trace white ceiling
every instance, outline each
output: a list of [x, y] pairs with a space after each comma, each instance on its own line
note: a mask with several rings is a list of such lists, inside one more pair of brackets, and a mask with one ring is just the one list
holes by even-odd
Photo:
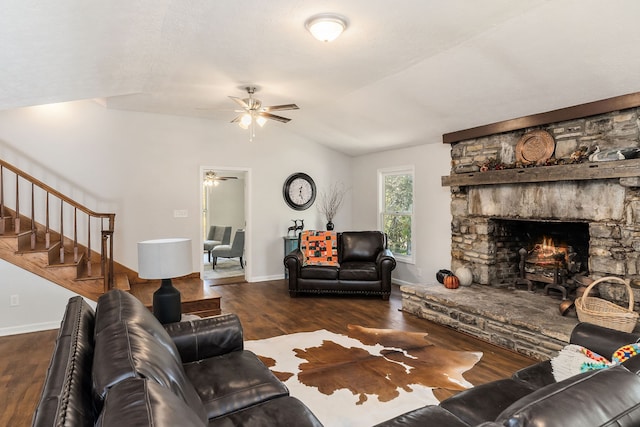
[[[293, 120], [288, 124], [268, 122], [282, 132], [292, 132], [351, 155], [428, 143], [441, 143], [444, 133], [620, 95], [640, 91], [640, 0], [335, 0], [320, 1], [302, 0], [5, 0], [0, 15], [0, 110], [80, 99], [100, 99], [108, 108], [202, 117], [226, 125], [235, 115], [229, 95], [244, 97], [243, 86], [256, 85], [264, 105], [296, 103], [301, 110], [281, 112]], [[320, 12], [336, 12], [349, 18], [349, 29], [335, 42], [325, 44], [312, 38], [303, 27], [307, 17]]]

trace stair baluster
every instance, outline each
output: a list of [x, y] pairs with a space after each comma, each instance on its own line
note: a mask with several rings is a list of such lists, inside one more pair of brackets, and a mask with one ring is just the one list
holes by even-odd
[[46, 202], [45, 223], [45, 249], [49, 250], [50, 246], [50, 230], [49, 221], [50, 217], [49, 212], [49, 192], [46, 192]]
[[14, 220], [14, 230], [16, 234], [20, 234], [20, 218], [19, 197], [19, 175], [16, 174], [16, 197], [15, 208], [16, 216]]
[[5, 234], [5, 221], [4, 200], [4, 182], [3, 178], [4, 172], [4, 166], [0, 164], [0, 234]]
[[77, 234], [77, 208], [74, 208], [74, 231], [73, 246], [74, 262], [77, 263], [78, 261], [78, 255]]
[[88, 217], [87, 224], [87, 241], [86, 258], [86, 262], [87, 274], [90, 278], [92, 275], [91, 254], [91, 252], [89, 248], [91, 247], [91, 217]]
[[30, 244], [31, 250], [35, 250], [36, 246], [36, 232], [35, 211], [35, 203], [34, 194], [35, 190], [34, 187], [34, 183], [31, 183], [31, 233]]
[[64, 216], [63, 214], [64, 202], [65, 201], [61, 200], [60, 207], [60, 238], [59, 259], [61, 264], [64, 264], [65, 260], [64, 241]]

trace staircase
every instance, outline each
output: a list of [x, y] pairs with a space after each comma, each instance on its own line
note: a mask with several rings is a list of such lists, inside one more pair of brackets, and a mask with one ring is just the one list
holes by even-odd
[[[115, 262], [113, 256], [114, 213], [99, 213], [91, 210], [6, 162], [0, 159], [0, 258], [94, 301], [110, 289], [116, 288], [129, 291], [151, 309], [152, 296], [160, 281], [139, 280], [137, 273]], [[182, 289], [182, 312], [202, 316], [220, 315], [220, 296], [210, 291], [205, 292], [200, 279], [186, 279]], [[91, 243], [100, 238], [99, 244]]]
[[[0, 258], [18, 266], [94, 301], [103, 293], [115, 287], [129, 289], [129, 278], [137, 277], [135, 273], [113, 262], [113, 238], [115, 214], [95, 212], [4, 161], [0, 159]], [[92, 245], [92, 238], [99, 241], [99, 245]]]

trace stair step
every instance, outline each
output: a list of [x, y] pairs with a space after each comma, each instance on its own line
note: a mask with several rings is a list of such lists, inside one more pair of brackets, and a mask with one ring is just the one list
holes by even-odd
[[35, 248], [31, 249], [32, 248], [20, 249], [16, 252], [17, 254], [32, 253], [48, 252], [52, 248], [46, 248], [45, 246], [45, 242], [36, 241], [36, 243]]
[[124, 273], [120, 273], [115, 275], [114, 280], [115, 284], [115, 288], [129, 292], [131, 288], [128, 276]]
[[104, 280], [104, 276], [101, 275], [97, 276], [93, 275], [95, 276], [87, 276], [75, 278], [74, 280], [79, 282], [86, 281], [93, 281], [95, 280], [99, 281], [103, 281]]

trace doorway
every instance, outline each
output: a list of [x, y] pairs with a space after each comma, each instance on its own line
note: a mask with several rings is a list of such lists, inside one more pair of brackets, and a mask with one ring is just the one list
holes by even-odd
[[[200, 235], [202, 240], [201, 276], [202, 280], [220, 280], [226, 283], [244, 281], [249, 275], [250, 263], [247, 256], [250, 245], [250, 226], [248, 218], [249, 207], [248, 188], [250, 170], [241, 168], [217, 167], [201, 167], [200, 181], [202, 214]], [[231, 246], [232, 253], [228, 253], [229, 257], [215, 257], [215, 251], [208, 252], [212, 244], [205, 245], [213, 226], [218, 227], [228, 228], [228, 232], [223, 234], [227, 241], [223, 241], [219, 244]]]

